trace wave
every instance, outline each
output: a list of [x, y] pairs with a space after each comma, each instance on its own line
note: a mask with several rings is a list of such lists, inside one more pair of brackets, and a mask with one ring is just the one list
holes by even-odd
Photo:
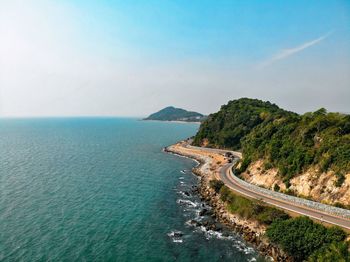
[[181, 199], [180, 199], [176, 201], [178, 202], [176, 203], [190, 206], [197, 207], [198, 205], [198, 203], [193, 202], [189, 200]]
[[190, 193], [189, 193], [186, 191], [179, 191], [176, 193], [178, 193], [182, 196], [186, 198], [190, 198], [191, 197]]
[[171, 232], [167, 234], [172, 240], [175, 243], [182, 243], [183, 241], [183, 239], [181, 238], [183, 235], [184, 234], [180, 231], [175, 230], [171, 231]]

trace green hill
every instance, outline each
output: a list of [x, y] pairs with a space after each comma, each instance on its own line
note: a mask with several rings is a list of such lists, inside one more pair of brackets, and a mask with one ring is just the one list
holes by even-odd
[[206, 145], [210, 147], [230, 148], [235, 150], [240, 149], [243, 153], [243, 160], [242, 169], [248, 166], [250, 162], [263, 158], [269, 167], [277, 167], [282, 177], [287, 181], [296, 174], [301, 172], [311, 165], [318, 165], [321, 171], [334, 170], [340, 181], [344, 178], [344, 174], [350, 171], [350, 116], [338, 113], [328, 113], [323, 108], [311, 113], [301, 115], [281, 109], [277, 105], [255, 99], [244, 98], [231, 101], [226, 105], [222, 106], [219, 112], [209, 115], [206, 121], [202, 123], [199, 130], [194, 139], [194, 145]]
[[178, 121], [197, 122], [202, 121], [205, 117], [205, 116], [199, 113], [185, 110], [180, 108], [177, 108], [170, 106], [152, 114], [143, 120], [150, 120], [171, 121]]

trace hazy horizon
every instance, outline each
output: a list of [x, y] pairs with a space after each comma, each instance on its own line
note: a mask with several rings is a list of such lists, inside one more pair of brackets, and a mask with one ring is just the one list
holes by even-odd
[[206, 114], [215, 112], [230, 100], [247, 97], [270, 101], [285, 109], [301, 113], [313, 111], [323, 107], [330, 111], [346, 113], [350, 111], [350, 2], [345, 0], [329, 1], [245, 1], [153, 1], [129, 3], [122, 1], [86, 1], [76, 0], [48, 1], [38, 0], [34, 1], [2, 0], [0, 6], [0, 117], [85, 117], [89, 116], [110, 117], [144, 117], [167, 106], [173, 106]]
[[[141, 119], [147, 117], [151, 114], [159, 111], [163, 109], [168, 106], [165, 106], [165, 107], [157, 109], [155, 111], [143, 114], [144, 115], [49, 115], [25, 116], [27, 115], [19, 116], [0, 116], [0, 118], [7, 119], [25, 119], [46, 118], [132, 118]], [[309, 111], [301, 112], [292, 111], [297, 113], [299, 114], [303, 114], [309, 112], [313, 112], [323, 107], [319, 107]], [[325, 108], [328, 112], [332, 112], [344, 114], [350, 114], [350, 112], [332, 111]], [[220, 110], [221, 104], [216, 111], [210, 112], [207, 114], [203, 113], [205, 116], [213, 113], [215, 113]], [[186, 110], [188, 109], [172, 105], [168, 105], [177, 108], [181, 108]], [[189, 111], [194, 111], [200, 113], [202, 112], [194, 110], [187, 110]], [[277, 104], [277, 105], [283, 109], [290, 110], [282, 107]], [[274, 102], [270, 101], [268, 101], [272, 103]], [[193, 122], [189, 122], [187, 123], [191, 123]]]

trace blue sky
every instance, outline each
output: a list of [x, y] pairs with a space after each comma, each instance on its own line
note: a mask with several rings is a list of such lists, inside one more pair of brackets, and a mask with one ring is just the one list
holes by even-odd
[[[248, 1], [211, 1], [200, 1], [73, 1], [72, 5], [81, 12], [81, 26], [92, 30], [104, 40], [106, 45], [118, 43], [131, 50], [138, 51], [164, 59], [163, 55], [171, 59], [181, 59], [189, 57], [215, 59], [219, 58], [232, 59], [240, 58], [244, 61], [254, 61], [273, 54], [276, 50], [290, 46], [294, 46], [332, 32], [340, 38], [349, 41], [350, 1], [293, 1]], [[109, 51], [113, 52], [113, 47]]]
[[215, 111], [229, 100], [245, 96], [269, 100], [289, 109], [303, 112], [325, 107], [331, 110], [349, 112], [350, 84], [350, 2], [345, 0], [321, 1], [233, 1], [186, 0], [180, 1], [77, 1], [71, 0], [51, 1], [5, 1], [0, 1], [0, 33], [6, 41], [0, 45], [1, 67], [5, 77], [0, 78], [1, 94], [0, 114], [4, 116], [77, 115], [144, 115], [169, 104], [207, 113]]

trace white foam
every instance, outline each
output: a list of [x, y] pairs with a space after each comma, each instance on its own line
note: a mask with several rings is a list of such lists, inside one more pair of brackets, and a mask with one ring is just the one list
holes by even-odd
[[257, 259], [253, 257], [254, 258], [251, 258], [246, 261], [251, 262], [257, 261]]
[[176, 201], [178, 202], [176, 203], [180, 204], [184, 204], [195, 207], [199, 206], [195, 203], [189, 200], [180, 199]]
[[183, 196], [183, 197], [188, 198], [191, 196], [184, 193], [186, 192], [180, 191], [177, 192]]
[[166, 235], [170, 236], [168, 237], [174, 237], [176, 233], [177, 234], [182, 234], [182, 232], [180, 231], [172, 231]]
[[[167, 234], [170, 238], [171, 237], [173, 242], [176, 243], [181, 243], [184, 241], [181, 239], [182, 233], [181, 231], [171, 231], [171, 232]], [[177, 234], [181, 234], [181, 236], [174, 236]]]
[[[199, 226], [201, 227], [197, 227], [203, 232], [204, 232], [206, 239], [214, 238], [224, 240], [228, 240], [233, 241], [233, 245], [238, 251], [242, 252], [247, 255], [252, 254], [256, 253], [255, 252], [253, 248], [248, 246], [242, 241], [241, 241], [234, 236], [230, 235], [226, 236], [224, 236], [222, 232], [219, 232], [211, 230], [207, 230], [206, 227], [203, 226]], [[189, 220], [188, 222], [187, 220], [186, 224], [191, 225]], [[255, 261], [257, 260], [253, 260], [251, 261]]]
[[173, 242], [178, 243], [182, 243], [184, 241], [181, 239], [173, 239]]

